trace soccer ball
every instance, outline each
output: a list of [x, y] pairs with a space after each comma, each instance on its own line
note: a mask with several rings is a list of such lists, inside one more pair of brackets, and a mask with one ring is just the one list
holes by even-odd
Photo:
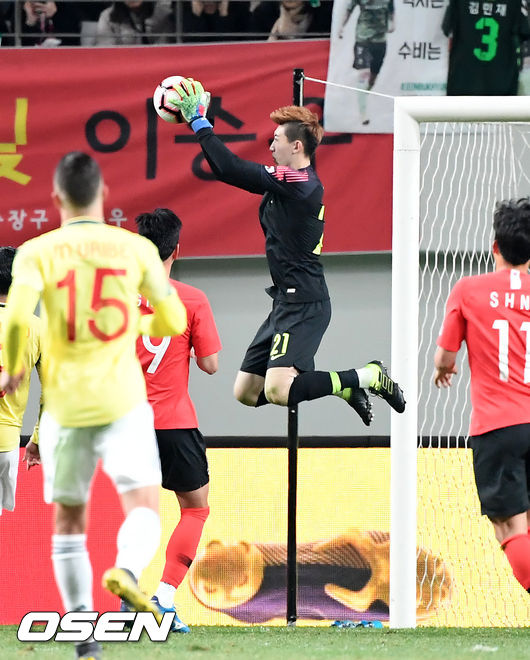
[[181, 76], [176, 75], [165, 78], [156, 88], [153, 95], [153, 101], [154, 107], [158, 115], [164, 120], [170, 123], [177, 123], [175, 124], [186, 123], [177, 107], [170, 102], [171, 99], [177, 99], [181, 98], [175, 90], [181, 81], [187, 79]]

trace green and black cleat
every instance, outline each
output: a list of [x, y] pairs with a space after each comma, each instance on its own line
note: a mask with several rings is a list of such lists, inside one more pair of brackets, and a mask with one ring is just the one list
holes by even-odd
[[361, 418], [363, 422], [366, 426], [369, 426], [373, 418], [372, 405], [365, 390], [361, 388], [346, 388], [344, 391], [344, 398], [347, 402], [357, 413]]
[[404, 413], [406, 403], [403, 392], [398, 383], [392, 380], [389, 375], [387, 370], [381, 361], [373, 360], [364, 366], [374, 371], [374, 378], [372, 383], [369, 388], [369, 392], [384, 399], [397, 413]]

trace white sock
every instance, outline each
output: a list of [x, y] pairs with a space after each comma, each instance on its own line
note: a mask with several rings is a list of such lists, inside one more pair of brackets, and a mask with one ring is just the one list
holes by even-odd
[[359, 380], [359, 387], [366, 389], [368, 389], [374, 380], [374, 369], [369, 367], [363, 367], [355, 370], [358, 376]]
[[84, 608], [89, 611], [93, 611], [92, 588], [92, 569], [86, 545], [86, 534], [80, 534], [56, 535], [52, 535], [52, 559], [56, 583], [60, 592], [65, 610], [69, 612], [80, 608]]
[[116, 566], [130, 570], [138, 580], [144, 568], [150, 563], [160, 543], [161, 526], [159, 516], [153, 509], [146, 507], [136, 507], [129, 513], [119, 529], [117, 540], [118, 553], [116, 560]]
[[[361, 121], [365, 120], [367, 116], [367, 112], [368, 94], [364, 92], [358, 92], [357, 97], [360, 117]], [[368, 90], [369, 85], [368, 80], [361, 80], [356, 85], [359, 89]]]
[[165, 582], [161, 581], [157, 589], [155, 594], [158, 598], [160, 605], [165, 608], [169, 608], [174, 607], [174, 599], [176, 592], [176, 588], [172, 585]]

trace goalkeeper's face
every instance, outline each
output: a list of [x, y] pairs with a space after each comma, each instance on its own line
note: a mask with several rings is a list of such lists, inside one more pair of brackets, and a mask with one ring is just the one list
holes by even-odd
[[293, 156], [293, 150], [294, 142], [290, 143], [285, 133], [285, 126], [279, 125], [275, 130], [270, 149], [274, 161], [277, 165], [290, 167]]

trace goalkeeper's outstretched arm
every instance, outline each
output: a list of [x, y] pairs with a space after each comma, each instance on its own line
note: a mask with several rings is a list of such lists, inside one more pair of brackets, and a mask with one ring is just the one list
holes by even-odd
[[201, 83], [192, 79], [185, 79], [176, 90], [182, 98], [178, 102], [172, 101], [180, 111], [185, 120], [196, 134], [206, 159], [217, 179], [229, 184], [257, 194], [264, 194], [265, 190], [261, 165], [257, 163], [240, 158], [231, 152], [213, 132], [211, 124], [206, 117], [210, 96], [209, 92], [205, 92]]

